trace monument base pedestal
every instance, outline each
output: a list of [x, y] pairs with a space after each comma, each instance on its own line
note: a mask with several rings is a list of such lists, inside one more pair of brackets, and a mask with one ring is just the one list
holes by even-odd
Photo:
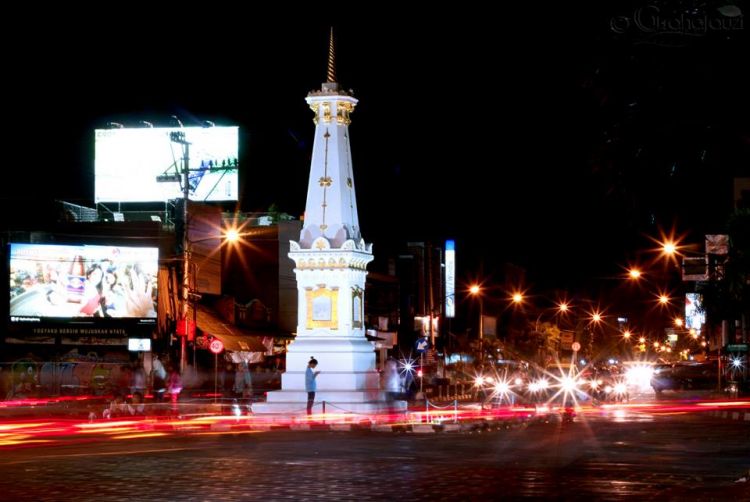
[[[322, 399], [317, 399], [318, 396], [316, 392], [316, 399], [312, 410], [312, 414], [322, 414], [325, 408], [325, 414], [367, 414], [390, 413], [404, 413], [407, 409], [407, 402], [399, 400], [387, 401], [330, 401]], [[277, 391], [279, 401], [254, 403], [252, 409], [253, 414], [274, 415], [306, 415], [307, 399], [303, 400], [292, 400], [297, 396], [284, 396], [288, 391]], [[291, 399], [283, 402], [284, 397]], [[293, 390], [288, 394], [297, 394]]]

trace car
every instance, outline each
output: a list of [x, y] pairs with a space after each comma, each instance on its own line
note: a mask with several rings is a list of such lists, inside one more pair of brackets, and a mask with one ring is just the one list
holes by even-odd
[[718, 379], [718, 365], [717, 361], [700, 362], [692, 362], [687, 361], [671, 364], [664, 364], [655, 366], [651, 381], [651, 386], [658, 395], [665, 390], [710, 389], [716, 386]]
[[595, 371], [588, 381], [590, 396], [598, 402], [619, 402], [629, 400], [629, 396], [626, 383], [623, 377], [619, 374], [614, 374], [610, 371], [606, 369]]
[[574, 363], [560, 363], [547, 365], [545, 372], [548, 377], [550, 384], [552, 401], [560, 402], [564, 404], [571, 402], [579, 402], [588, 400], [590, 396], [587, 392], [589, 388], [589, 381], [592, 375], [591, 369], [587, 367], [579, 369]]
[[656, 394], [660, 394], [663, 390], [674, 390], [678, 388], [678, 383], [673, 374], [673, 364], [658, 364], [654, 366], [652, 375], [650, 381], [651, 386], [654, 390]]
[[680, 382], [682, 389], [711, 389], [716, 387], [719, 375], [718, 370], [718, 361], [710, 361], [708, 362], [685, 362], [676, 364], [673, 368], [673, 373]]

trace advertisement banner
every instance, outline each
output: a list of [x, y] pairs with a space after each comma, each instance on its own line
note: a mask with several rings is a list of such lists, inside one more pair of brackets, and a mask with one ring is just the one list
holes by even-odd
[[[238, 201], [238, 157], [239, 127], [136, 128], [106, 129], [95, 131], [95, 202], [156, 202], [183, 197], [182, 180], [185, 152], [189, 151], [189, 189], [190, 199], [198, 201]], [[173, 141], [173, 134], [180, 134], [181, 142]]]
[[455, 318], [455, 240], [447, 240], [445, 246], [445, 314], [447, 318]]
[[10, 306], [9, 313], [11, 323], [39, 323], [51, 319], [106, 318], [141, 319], [156, 321], [156, 276], [158, 268], [158, 249], [154, 247], [22, 244], [12, 243], [10, 247]]

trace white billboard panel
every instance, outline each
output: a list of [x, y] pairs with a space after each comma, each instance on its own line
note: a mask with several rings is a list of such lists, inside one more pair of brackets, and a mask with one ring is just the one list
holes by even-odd
[[[100, 129], [95, 131], [95, 202], [157, 202], [182, 197], [183, 144], [172, 141], [172, 133], [184, 133], [184, 140], [189, 143], [189, 171], [190, 199], [198, 201], [238, 201], [238, 155], [239, 127], [138, 128]], [[157, 177], [173, 180], [158, 182]]]
[[705, 249], [707, 254], [726, 255], [729, 253], [729, 235], [723, 234], [717, 235], [706, 235]]
[[445, 247], [445, 291], [446, 295], [445, 300], [445, 314], [447, 318], [455, 318], [455, 241], [447, 239]]
[[699, 332], [700, 332], [702, 325], [705, 324], [705, 313], [703, 307], [703, 299], [701, 294], [697, 293], [686, 293], [685, 312], [685, 324], [688, 329], [694, 329]]

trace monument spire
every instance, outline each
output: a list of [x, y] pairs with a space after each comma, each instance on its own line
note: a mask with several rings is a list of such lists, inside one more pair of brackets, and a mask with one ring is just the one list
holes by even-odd
[[337, 81], [336, 77], [335, 68], [335, 55], [334, 42], [333, 27], [331, 27], [330, 32], [330, 36], [328, 57], [327, 78], [327, 83], [334, 83]]
[[380, 386], [373, 345], [365, 336], [365, 284], [368, 263], [373, 259], [371, 244], [366, 244], [359, 229], [349, 133], [350, 115], [358, 101], [336, 83], [333, 34], [331, 30], [328, 59], [327, 82], [323, 82], [320, 89], [309, 93], [306, 100], [314, 114], [315, 131], [304, 221], [299, 242], [291, 241], [289, 256], [295, 263], [298, 321], [295, 340], [289, 345], [286, 356], [287, 371], [282, 375], [282, 390], [267, 393], [267, 402], [253, 404], [253, 413], [299, 412], [307, 401], [306, 368], [311, 356], [319, 360], [322, 371], [317, 381], [316, 399], [328, 403], [345, 412], [364, 413], [386, 409], [406, 410], [405, 401], [388, 401]]
[[359, 246], [362, 237], [359, 227], [349, 134], [350, 116], [358, 101], [347, 92], [343, 90], [336, 80], [333, 29], [331, 28], [328, 54], [327, 81], [322, 84], [320, 90], [311, 91], [305, 99], [314, 113], [315, 132], [304, 222], [299, 243], [302, 248], [311, 248], [316, 239], [323, 236], [329, 243], [332, 248], [340, 248], [344, 242], [352, 240]]

